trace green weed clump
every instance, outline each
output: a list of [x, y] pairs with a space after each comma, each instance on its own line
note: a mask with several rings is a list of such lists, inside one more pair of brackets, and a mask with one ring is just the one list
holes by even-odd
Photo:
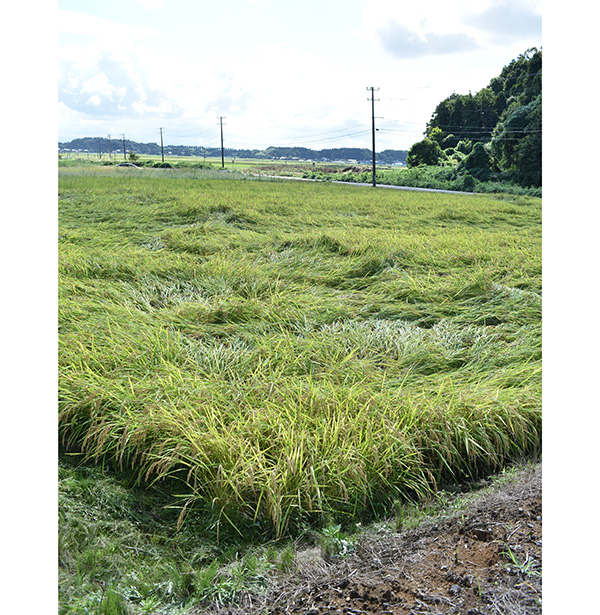
[[379, 191], [355, 186], [216, 179], [168, 170], [169, 175], [122, 175], [113, 168], [94, 174], [68, 172], [60, 178], [60, 323], [59, 429], [63, 446], [97, 460], [109, 460], [132, 472], [142, 485], [162, 480], [176, 490], [180, 525], [190, 510], [201, 510], [212, 522], [213, 531], [278, 537], [296, 533], [308, 524], [346, 523], [386, 512], [397, 501], [422, 498], [437, 484], [492, 471], [520, 458], [539, 454], [541, 433], [540, 369], [541, 355], [541, 216], [539, 199], [521, 196], [470, 196]]
[[59, 467], [59, 615], [73, 615], [87, 613], [102, 615], [118, 615], [152, 613], [181, 613], [210, 603], [235, 601], [243, 590], [261, 591], [265, 587], [267, 576], [289, 567], [293, 554], [290, 546], [280, 545], [280, 554], [272, 548], [251, 546], [248, 541], [238, 541], [238, 545], [215, 545], [212, 536], [210, 517], [195, 515], [185, 527], [176, 532], [178, 512], [172, 505], [172, 497], [157, 488], [137, 489], [131, 479], [106, 467], [79, 466], [67, 456], [61, 456]]

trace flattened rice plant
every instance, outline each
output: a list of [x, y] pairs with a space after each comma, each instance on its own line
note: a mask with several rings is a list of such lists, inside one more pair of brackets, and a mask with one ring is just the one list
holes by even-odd
[[344, 522], [385, 512], [399, 499], [422, 497], [439, 481], [491, 471], [522, 457], [539, 455], [541, 431], [540, 394], [541, 329], [540, 200], [513, 196], [509, 208], [503, 198], [380, 191], [348, 186], [207, 179], [181, 176], [78, 175], [72, 170], [60, 180], [60, 435], [65, 446], [95, 459], [109, 459], [135, 471], [141, 482], [176, 478], [183, 513], [196, 503], [211, 514], [217, 531], [225, 524], [242, 534], [247, 526], [275, 536], [296, 532], [304, 523]]

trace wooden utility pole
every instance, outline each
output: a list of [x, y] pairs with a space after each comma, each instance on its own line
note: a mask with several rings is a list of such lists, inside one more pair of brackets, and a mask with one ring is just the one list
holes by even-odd
[[222, 167], [223, 169], [225, 165], [224, 162], [224, 156], [223, 135], [223, 121], [224, 117], [223, 116], [219, 116], [220, 124], [221, 144], [221, 153], [222, 163]]
[[374, 91], [380, 88], [368, 87], [366, 89], [371, 91], [371, 98], [369, 99], [372, 103], [372, 184], [374, 188], [376, 185], [376, 165], [375, 134], [376, 130], [375, 125], [374, 95]]
[[161, 127], [158, 129], [160, 130], [161, 144], [161, 153], [162, 163], [164, 163], [164, 154], [163, 135], [163, 128]]

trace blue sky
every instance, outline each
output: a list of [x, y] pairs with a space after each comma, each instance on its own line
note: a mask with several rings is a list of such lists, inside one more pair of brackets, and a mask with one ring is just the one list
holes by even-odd
[[512, 60], [531, 46], [541, 47], [541, 9], [539, 0], [422, 0], [415, 2], [392, 0], [231, 0], [225, 2], [181, 0], [106, 0], [100, 1], [58, 0], [58, 35], [59, 85], [58, 136], [61, 141], [83, 136], [122, 136], [137, 141], [159, 141], [159, 127], [164, 129], [165, 144], [219, 145], [218, 116], [224, 116], [225, 146], [247, 148], [294, 145], [318, 148], [350, 146], [370, 147], [370, 119], [369, 86], [377, 87], [377, 149], [407, 149], [420, 138], [437, 104], [454, 91], [459, 93], [476, 92]]

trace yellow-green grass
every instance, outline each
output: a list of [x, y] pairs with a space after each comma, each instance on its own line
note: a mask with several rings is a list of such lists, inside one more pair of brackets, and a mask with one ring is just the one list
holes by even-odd
[[520, 458], [539, 454], [541, 433], [541, 202], [535, 198], [411, 193], [341, 185], [215, 179], [214, 173], [169, 171], [169, 175], [113, 169], [90, 173], [71, 168], [60, 175], [60, 192], [60, 434], [65, 445], [98, 459], [110, 458], [134, 470], [142, 482], [170, 478], [179, 480], [180, 503], [207, 509], [214, 518], [242, 531], [249, 526], [277, 535], [296, 531], [303, 523], [363, 518], [386, 511], [395, 499], [420, 497], [441, 481], [492, 471]]

